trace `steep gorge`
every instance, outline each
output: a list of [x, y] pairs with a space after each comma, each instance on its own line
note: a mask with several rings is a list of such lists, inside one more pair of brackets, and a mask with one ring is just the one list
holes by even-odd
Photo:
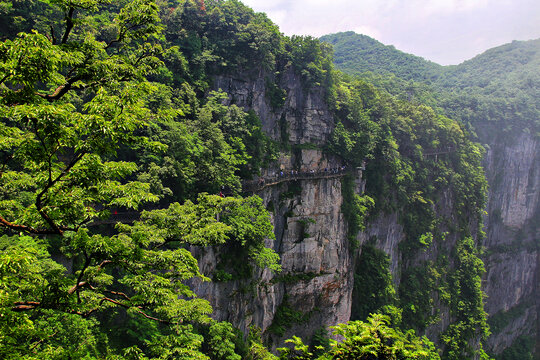
[[[246, 333], [252, 325], [260, 326], [265, 337], [274, 348], [282, 345], [284, 340], [296, 334], [310, 342], [315, 333], [350, 319], [354, 303], [366, 301], [354, 295], [355, 272], [364, 271], [356, 267], [364, 245], [370, 244], [387, 254], [389, 263], [387, 268], [397, 293], [403, 275], [417, 270], [431, 271], [442, 257], [450, 256], [449, 264], [455, 263], [451, 254], [460, 237], [459, 232], [451, 224], [457, 222], [455, 194], [448, 187], [436, 190], [438, 201], [430, 206], [441, 223], [434, 241], [422, 250], [402, 251], [408, 236], [403, 223], [403, 208], [389, 200], [395, 211], [381, 210], [365, 223], [365, 229], [357, 234], [349, 234], [347, 217], [343, 212], [343, 203], [353, 199], [344, 198], [344, 173], [331, 178], [320, 177], [298, 180], [291, 179], [258, 191], [271, 213], [276, 240], [267, 244], [280, 254], [283, 271], [276, 275], [264, 270], [255, 277], [197, 284], [196, 293], [211, 301], [216, 319], [230, 321]], [[264, 131], [277, 142], [287, 138], [286, 148], [280, 151], [280, 158], [269, 169], [262, 169], [262, 176], [277, 176], [280, 170], [321, 171], [348, 165], [344, 159], [326, 151], [337, 121], [329, 109], [323, 87], [307, 88], [290, 67], [277, 81], [286, 94], [283, 106], [277, 109], [270, 107], [265, 77], [217, 77], [214, 87], [228, 93], [228, 103], [254, 110], [260, 117]], [[425, 291], [431, 308], [422, 327], [432, 339], [442, 345], [441, 335], [456, 318], [451, 312], [449, 301], [441, 299], [436, 287], [446, 281], [442, 275], [425, 289], [404, 289], [417, 297], [420, 290]], [[201, 270], [209, 276], [216, 273], [223, 259], [219, 255], [223, 250], [200, 251], [199, 257]], [[355, 194], [362, 195], [370, 184], [363, 176], [363, 167], [348, 170]], [[235, 259], [228, 266], [237, 266], [241, 259]], [[475, 235], [474, 219], [469, 227]], [[378, 162], [374, 160], [367, 167], [373, 166]], [[445, 269], [450, 273], [454, 264]], [[224, 256], [235, 257], [235, 253]]]
[[[175, 357], [176, 352], [213, 359], [221, 350], [237, 359], [263, 344], [244, 338], [229, 323], [212, 323], [205, 315], [232, 322], [244, 335], [261, 333], [272, 351], [294, 334], [313, 344], [327, 339], [328, 327], [377, 312], [387, 314], [389, 325], [426, 334], [439, 346], [441, 355], [447, 360], [484, 358], [487, 329], [481, 285], [484, 265], [480, 259], [482, 241], [489, 246], [484, 258], [502, 266], [489, 268], [484, 288], [495, 300], [488, 307], [502, 332], [495, 333], [492, 348], [497, 353], [534, 325], [536, 299], [528, 286], [537, 279], [534, 259], [537, 209], [537, 144], [533, 135], [521, 137], [519, 146], [488, 147], [486, 165], [496, 193], [489, 204], [488, 237], [484, 238], [481, 229], [486, 190], [485, 174], [480, 164], [485, 150], [468, 137], [465, 127], [435, 109], [413, 101], [414, 96], [395, 97], [375, 88], [370, 82], [347, 77], [332, 68], [331, 47], [311, 37], [285, 37], [264, 14], [257, 14], [237, 1], [202, 2], [189, 0], [163, 4], [128, 2], [126, 11], [136, 20], [144, 9], [147, 29], [132, 35], [140, 39], [122, 47], [125, 11], [116, 17], [117, 6], [96, 7], [68, 11], [65, 19], [55, 4], [24, 2], [29, 8], [7, 8], [7, 18], [23, 15], [29, 22], [2, 22], [11, 38], [1, 44], [10, 51], [1, 60], [13, 84], [2, 87], [3, 131], [3, 155], [16, 176], [3, 176], [3, 210], [11, 221], [2, 218], [2, 244], [12, 296], [3, 305], [2, 327], [9, 335], [0, 352], [16, 357], [43, 350], [71, 356], [107, 357], [128, 353]], [[106, 119], [92, 133], [113, 133], [113, 140], [88, 134], [86, 119], [94, 110]], [[42, 79], [31, 61], [20, 68], [20, 48], [44, 62]], [[91, 165], [74, 166], [85, 156], [87, 141], [97, 147], [88, 153]], [[69, 44], [57, 44], [55, 36], [64, 25]], [[510, 282], [515, 291], [499, 294], [499, 284]], [[58, 333], [57, 327], [68, 316], [76, 321]], [[33, 265], [19, 271], [11, 256]], [[43, 211], [42, 197], [51, 189], [50, 207]], [[46, 103], [70, 93], [57, 108]], [[74, 334], [80, 328], [81, 344], [63, 336]], [[74, 192], [88, 194], [79, 202], [70, 200]], [[14, 35], [35, 27], [49, 36], [37, 33]], [[129, 218], [118, 217], [122, 207], [131, 209]], [[15, 322], [28, 324], [28, 329], [11, 328]], [[97, 13], [79, 19], [79, 10]], [[103, 87], [113, 92], [102, 99]], [[96, 197], [101, 184], [108, 190]], [[202, 298], [192, 298], [191, 286]], [[260, 195], [243, 199], [231, 195]], [[126, 182], [108, 181], [107, 175]], [[143, 316], [126, 321], [132, 313]], [[109, 224], [124, 221], [113, 230]], [[25, 119], [35, 119], [33, 129]], [[488, 143], [492, 136], [479, 134]], [[60, 181], [69, 174], [74, 181]], [[66, 163], [66, 153], [75, 157]], [[514, 171], [515, 177], [499, 171]]]
[[[282, 256], [283, 274], [273, 277], [268, 273], [262, 276], [262, 282], [242, 304], [230, 305], [224, 299], [237, 285], [215, 283], [204, 287], [203, 293], [215, 299], [216, 310], [236, 305], [236, 310], [250, 308], [254, 316], [245, 318], [244, 312], [217, 310], [217, 318], [231, 321], [246, 330], [251, 323], [259, 326], [277, 343], [295, 334], [309, 339], [317, 329], [348, 320], [355, 300], [353, 296], [355, 265], [361, 252], [361, 246], [376, 238], [374, 245], [389, 256], [389, 267], [396, 290], [407, 270], [423, 264], [434, 264], [442, 254], [451, 254], [457, 237], [415, 255], [404, 255], [399, 246], [407, 236], [398, 212], [391, 212], [371, 217], [364, 231], [358, 234], [356, 248], [347, 238], [346, 220], [341, 210], [343, 199], [340, 178], [303, 180], [266, 189], [259, 193], [267, 204], [272, 204], [276, 241], [272, 245]], [[513, 131], [511, 137], [495, 123], [488, 123], [478, 129], [478, 140], [487, 147], [483, 163], [489, 185], [483, 257], [486, 270], [482, 286], [486, 295], [485, 304], [492, 332], [484, 345], [491, 354], [502, 354], [505, 349], [523, 345], [523, 339], [530, 345], [538, 333], [538, 242], [540, 162], [537, 137], [527, 132]], [[282, 109], [271, 109], [263, 77], [255, 79], [220, 77], [214, 85], [229, 94], [229, 101], [247, 109], [254, 109], [261, 119], [265, 132], [277, 141], [287, 138], [294, 151], [284, 151], [278, 163], [285, 168], [321, 169], [342, 163], [320, 150], [329, 141], [335, 123], [321, 89], [306, 91], [299, 76], [290, 69], [280, 80], [279, 86], [286, 91], [287, 96]], [[440, 341], [439, 337], [455, 319], [450, 313], [448, 305], [435, 290], [432, 295], [432, 323], [424, 330], [433, 340]], [[455, 221], [452, 214], [455, 199], [450, 191], [444, 191], [436, 207], [438, 216]], [[360, 171], [356, 176], [356, 192], [361, 195], [367, 184]], [[265, 170], [268, 175], [279, 171], [278, 166]], [[280, 312], [285, 312], [289, 319], [283, 323]], [[291, 196], [288, 188], [291, 184], [296, 189]], [[209, 259], [205, 264], [216, 263]], [[282, 194], [290, 194], [287, 200]]]
[[538, 226], [540, 217], [539, 206], [539, 189], [540, 170], [538, 166], [540, 159], [537, 139], [530, 135], [521, 133], [510, 141], [501, 138], [490, 141], [490, 148], [485, 159], [487, 179], [490, 185], [488, 208], [487, 235], [484, 245], [486, 249], [485, 261], [487, 270], [485, 283], [486, 301], [486, 309], [491, 316], [493, 333], [488, 342], [494, 352], [499, 353], [521, 336], [534, 337], [538, 332], [538, 299], [540, 295], [538, 284], [538, 241], [539, 237]]
[[[274, 339], [274, 345], [281, 345], [283, 340], [294, 335], [310, 337], [318, 328], [348, 321], [350, 316], [353, 279], [353, 257], [347, 238], [346, 222], [340, 209], [343, 201], [341, 191], [341, 178], [315, 178], [307, 180], [292, 180], [268, 187], [257, 193], [271, 211], [276, 239], [270, 246], [280, 254], [283, 271], [278, 276], [265, 271], [257, 277], [230, 282], [201, 283], [197, 292], [203, 297], [211, 300], [216, 318], [230, 321], [246, 333], [250, 325], [255, 325], [266, 331], [266, 337]], [[260, 117], [263, 128], [268, 135], [277, 140], [282, 139], [281, 129], [286, 128], [291, 147], [297, 147], [295, 151], [283, 152], [273, 168], [263, 170], [263, 175], [274, 176], [282, 169], [286, 170], [298, 169], [319, 171], [325, 168], [341, 166], [338, 159], [325, 157], [314, 145], [322, 146], [326, 143], [333, 129], [333, 119], [324, 100], [323, 89], [305, 92], [300, 81], [291, 69], [282, 79], [280, 86], [288, 92], [283, 108], [275, 113], [269, 106], [264, 79], [217, 78], [216, 87], [226, 92], [231, 102], [248, 109], [254, 109]], [[219, 261], [215, 252], [203, 255], [200, 264], [203, 272], [211, 275]], [[313, 149], [300, 147], [308, 143]], [[282, 316], [287, 313], [281, 322], [276, 317]]]

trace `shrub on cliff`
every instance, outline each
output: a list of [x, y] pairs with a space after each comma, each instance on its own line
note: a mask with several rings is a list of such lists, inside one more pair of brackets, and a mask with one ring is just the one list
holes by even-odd
[[379, 314], [372, 314], [365, 322], [359, 321], [352, 321], [345, 324], [341, 324], [334, 327], [334, 334], [343, 340], [331, 340], [331, 349], [316, 357], [309, 351], [309, 347], [303, 343], [301, 339], [297, 337], [287, 341], [292, 344], [292, 348], [280, 348], [280, 360], [307, 360], [311, 359], [324, 360], [404, 360], [408, 359], [427, 360], [439, 360], [440, 357], [435, 348], [434, 344], [424, 337], [417, 337], [412, 329], [406, 332], [391, 327], [389, 318]]

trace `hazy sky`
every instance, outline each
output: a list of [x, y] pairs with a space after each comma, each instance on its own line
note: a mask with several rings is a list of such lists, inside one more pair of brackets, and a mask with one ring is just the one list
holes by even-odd
[[310, 35], [318, 37], [325, 34], [352, 30], [372, 37], [387, 45], [394, 45], [397, 49], [414, 54], [444, 65], [460, 63], [490, 48], [516, 40], [527, 40], [540, 38], [540, 0], [241, 0], [247, 5], [260, 12], [265, 12], [280, 28], [287, 35]]

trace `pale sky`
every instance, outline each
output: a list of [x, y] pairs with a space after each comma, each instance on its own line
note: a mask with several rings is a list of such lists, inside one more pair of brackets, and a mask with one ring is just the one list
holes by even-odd
[[265, 12], [273, 22], [279, 25], [281, 31], [287, 35], [311, 35], [317, 37], [327, 34], [350, 30], [372, 37], [386, 45], [394, 45], [397, 49], [420, 56], [443, 65], [458, 64], [479, 54], [490, 48], [516, 40], [528, 40], [540, 38], [540, 0], [302, 0], [241, 0], [257, 12]]

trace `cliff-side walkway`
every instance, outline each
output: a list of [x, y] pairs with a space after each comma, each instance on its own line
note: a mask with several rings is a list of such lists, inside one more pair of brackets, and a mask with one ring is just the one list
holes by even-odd
[[[266, 188], [278, 185], [285, 182], [289, 182], [301, 180], [314, 180], [338, 178], [359, 170], [364, 170], [364, 168], [358, 168], [354, 170], [343, 167], [341, 168], [329, 169], [317, 171], [300, 172], [294, 171], [282, 171], [273, 176], [263, 176], [253, 180], [248, 180], [242, 181], [242, 188], [241, 193], [256, 193]], [[89, 226], [94, 226], [119, 223], [117, 222], [132, 223], [140, 218], [140, 211], [127, 210], [125, 211], [111, 209], [111, 218], [104, 220], [93, 221]], [[225, 189], [220, 192], [220, 195], [225, 196], [233, 195], [232, 191]]]
[[301, 172], [289, 171], [291, 172], [281, 172], [274, 176], [261, 177], [257, 180], [242, 181], [242, 192], [257, 192], [262, 190], [265, 188], [277, 185], [284, 182], [303, 180], [313, 180], [334, 178], [338, 178], [354, 172], [350, 170], [343, 168], [337, 169], [329, 169], [321, 171]]

